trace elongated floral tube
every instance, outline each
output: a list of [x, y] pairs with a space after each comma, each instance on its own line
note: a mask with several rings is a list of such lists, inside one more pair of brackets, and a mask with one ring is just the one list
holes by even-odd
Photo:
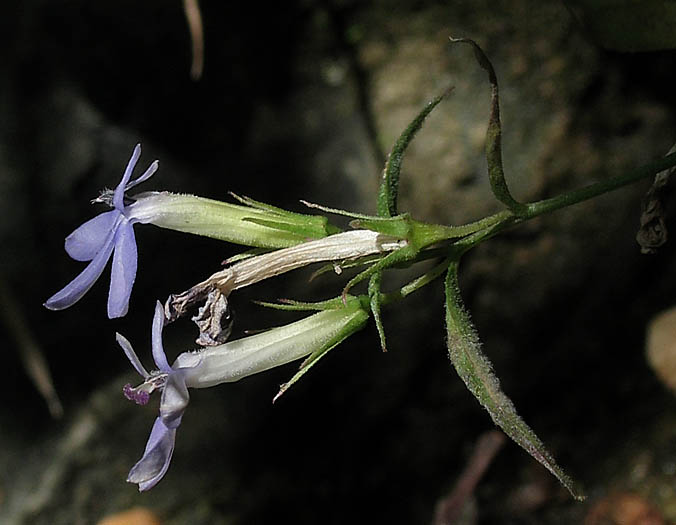
[[298, 244], [310, 239], [328, 236], [326, 217], [297, 214], [281, 210], [277, 211], [261, 209], [218, 201], [192, 195], [166, 192], [148, 192], [135, 196], [136, 201], [129, 206], [130, 213], [138, 222], [152, 224], [159, 227], [213, 238], [243, 245], [261, 248], [284, 248]]
[[383, 254], [406, 246], [407, 241], [368, 230], [354, 230], [333, 235], [242, 260], [218, 272], [184, 292], [171, 295], [165, 307], [168, 319], [172, 321], [185, 314], [189, 307], [205, 298], [208, 293], [215, 290], [226, 296], [235, 290], [313, 263], [348, 260], [378, 254]]
[[291, 324], [221, 345], [179, 355], [173, 366], [185, 370], [186, 385], [191, 388], [204, 388], [227, 382], [233, 382], [245, 377], [304, 357], [316, 350], [334, 346], [353, 333], [363, 327], [369, 315], [357, 303], [356, 305], [338, 309], [323, 311]]
[[245, 287], [265, 279], [311, 264], [321, 262], [347, 260], [392, 251], [406, 245], [406, 241], [387, 236], [370, 230], [355, 230], [337, 234], [321, 239], [307, 242], [288, 248], [250, 258], [237, 263], [212, 276], [211, 279], [217, 279], [220, 290], [226, 292]]

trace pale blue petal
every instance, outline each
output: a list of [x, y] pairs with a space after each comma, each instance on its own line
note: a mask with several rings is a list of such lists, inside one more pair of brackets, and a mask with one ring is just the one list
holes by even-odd
[[52, 310], [59, 310], [67, 308], [75, 304], [87, 292], [102, 273], [106, 265], [114, 246], [115, 232], [111, 231], [106, 238], [101, 248], [86, 268], [72, 281], [61, 290], [48, 299], [43, 305]]
[[125, 192], [129, 190], [135, 186], [147, 180], [158, 170], [159, 166], [159, 160], [154, 160], [145, 172], [141, 176], [136, 179], [131, 181], [127, 184], [125, 188]]
[[169, 428], [176, 428], [180, 424], [183, 414], [189, 403], [189, 393], [182, 373], [178, 372], [171, 372], [168, 377], [162, 393], [160, 404], [160, 416], [164, 423]]
[[123, 220], [117, 229], [115, 236], [115, 247], [111, 272], [111, 278], [108, 302], [108, 315], [110, 319], [121, 317], [127, 314], [129, 300], [135, 279], [137, 268], [137, 249], [133, 227], [127, 220]]
[[174, 449], [176, 430], [167, 428], [159, 416], [155, 421], [142, 458], [131, 469], [126, 481], [139, 484], [139, 491], [145, 491], [151, 489], [160, 481], [167, 471], [169, 466]]
[[166, 318], [165, 317], [164, 309], [161, 303], [157, 300], [152, 326], [152, 354], [156, 365], [161, 372], [172, 373], [172, 370], [168, 363], [163, 347], [162, 336], [162, 332]]
[[121, 212], [124, 207], [124, 193], [133, 171], [141, 154], [141, 147], [139, 143], [134, 148], [132, 156], [129, 161], [122, 178], [115, 190], [113, 197], [113, 204], [114, 208]]
[[116, 210], [111, 210], [100, 214], [81, 225], [68, 236], [65, 241], [65, 249], [70, 257], [79, 261], [89, 261], [93, 259], [101, 248], [102, 248], [108, 234], [114, 229], [116, 221], [120, 216], [120, 212]]
[[134, 368], [144, 379], [148, 378], [150, 374], [146, 370], [143, 366], [129, 341], [125, 337], [120, 334], [116, 332], [116, 340], [123, 350]]

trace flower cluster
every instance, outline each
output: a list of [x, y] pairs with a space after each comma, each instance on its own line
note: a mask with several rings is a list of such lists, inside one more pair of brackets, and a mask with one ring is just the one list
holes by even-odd
[[[124, 396], [137, 403], [146, 404], [154, 391], [161, 391], [159, 412], [142, 457], [129, 473], [129, 481], [148, 491], [166, 474], [173, 453], [176, 434], [188, 404], [190, 388], [202, 388], [236, 380], [307, 356], [294, 376], [280, 388], [275, 400], [331, 349], [360, 328], [371, 315], [384, 350], [386, 341], [380, 306], [401, 299], [445, 274], [445, 312], [449, 358], [466, 386], [504, 432], [554, 475], [576, 499], [584, 496], [556, 462], [539, 438], [518, 414], [511, 400], [503, 392], [463, 304], [458, 285], [458, 262], [467, 251], [505, 229], [538, 216], [602, 194], [675, 166], [675, 153], [628, 174], [623, 174], [558, 196], [531, 203], [517, 201], [509, 190], [502, 164], [498, 79], [488, 57], [473, 40], [451, 38], [451, 42], [470, 44], [481, 67], [487, 71], [491, 88], [491, 106], [485, 149], [491, 192], [505, 209], [489, 217], [457, 226], [424, 223], [398, 211], [399, 178], [404, 154], [430, 112], [450, 93], [449, 89], [426, 105], [402, 132], [392, 148], [383, 171], [376, 204], [377, 217], [305, 203], [308, 207], [352, 218], [353, 231], [344, 232], [330, 224], [326, 217], [294, 213], [243, 197], [233, 196], [240, 204], [231, 204], [189, 195], [155, 191], [129, 196], [128, 191], [154, 174], [158, 167], [157, 160], [136, 180], [130, 179], [141, 152], [137, 145], [118, 186], [95, 199], [113, 208], [84, 223], [66, 238], [65, 249], [73, 259], [90, 262], [76, 278], [47, 300], [44, 306], [57, 311], [78, 302], [100, 276], [112, 254], [108, 317], [112, 318], [126, 315], [137, 268], [137, 250], [133, 224], [143, 223], [232, 242], [259, 249], [229, 260], [225, 268], [180, 294], [171, 294], [164, 305], [157, 302], [152, 327], [152, 353], [156, 368], [148, 373], [128, 341], [118, 333], [117, 340], [143, 381], [139, 386], [124, 385]], [[227, 343], [232, 326], [229, 298], [233, 291], [302, 267], [323, 261], [340, 273], [344, 267], [362, 267], [346, 284], [340, 296], [324, 302], [269, 305], [282, 309], [319, 311], [305, 319], [253, 336]], [[198, 349], [179, 354], [171, 367], [163, 349], [162, 328], [201, 304], [193, 319], [199, 328]], [[381, 293], [384, 270], [406, 267], [433, 258], [441, 258], [439, 263], [396, 291]], [[367, 296], [349, 297], [349, 289], [368, 280]]]
[[[312, 263], [354, 260], [370, 255], [387, 253], [405, 246], [406, 241], [367, 230], [342, 232], [330, 226], [324, 217], [299, 215], [242, 198], [243, 205], [234, 205], [193, 196], [159, 192], [128, 195], [129, 190], [152, 176], [159, 167], [155, 160], [140, 177], [131, 179], [142, 149], [137, 144], [117, 188], [103, 192], [94, 202], [106, 203], [112, 208], [85, 222], [66, 238], [65, 250], [72, 259], [90, 262], [79, 275], [45, 302], [47, 309], [58, 310], [68, 308], [81, 299], [100, 276], [113, 255], [108, 303], [108, 317], [114, 318], [126, 315], [137, 269], [137, 249], [133, 226], [138, 222], [226, 240], [260, 248], [276, 248], [273, 252], [246, 258], [227, 267], [182, 295], [191, 299], [181, 302], [181, 295], [173, 296], [166, 306], [156, 303], [151, 332], [151, 347], [155, 368], [149, 372], [143, 365], [128, 340], [117, 332], [116, 340], [143, 381], [138, 386], [124, 385], [124, 397], [141, 405], [148, 403], [153, 392], [161, 391], [159, 414], [154, 423], [143, 456], [131, 469], [128, 480], [144, 491], [156, 485], [166, 473], [173, 453], [176, 433], [189, 402], [189, 388], [203, 388], [234, 381], [310, 355], [318, 358], [364, 325], [369, 315], [359, 300], [335, 304], [297, 322], [235, 341], [225, 342], [231, 330], [222, 326], [222, 317], [230, 319], [227, 297], [234, 290]], [[171, 366], [163, 348], [162, 333], [165, 324], [186, 313], [177, 311], [178, 303], [185, 310], [199, 300], [207, 300], [196, 319], [198, 326], [218, 327], [214, 331], [202, 330], [198, 343], [206, 346], [179, 354]], [[168, 319], [164, 311], [172, 311]]]

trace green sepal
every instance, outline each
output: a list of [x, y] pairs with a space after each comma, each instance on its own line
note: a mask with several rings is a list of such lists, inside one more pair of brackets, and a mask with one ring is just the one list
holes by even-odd
[[357, 219], [369, 219], [376, 217], [368, 215], [335, 208], [333, 208], [303, 200], [300, 200], [301, 203], [310, 208], [314, 209], [318, 209], [326, 213], [349, 217]]
[[299, 369], [291, 378], [289, 381], [281, 385], [279, 390], [273, 399], [273, 403], [277, 401], [280, 397], [306, 373], [322, 358], [330, 351], [350, 336], [364, 327], [369, 317], [368, 311], [363, 308], [361, 302], [358, 298], [354, 298], [347, 307], [343, 307], [349, 310], [354, 310], [354, 317], [347, 322], [340, 331], [335, 334], [323, 347], [319, 348], [313, 352], [304, 360]]
[[413, 221], [408, 213], [403, 214], [391, 217], [372, 217], [356, 219], [350, 222], [350, 226], [357, 229], [368, 229], [386, 235], [402, 239], [409, 239], [411, 236], [411, 225]]
[[[255, 200], [249, 197], [243, 196], [230, 192], [229, 194], [235, 199], [241, 203], [254, 209], [267, 212], [272, 216], [278, 217], [280, 221], [268, 220], [253, 218], [247, 220], [266, 226], [305, 235], [312, 238], [320, 238], [343, 231], [329, 223], [326, 217], [314, 215], [308, 215], [290, 211]], [[297, 230], [291, 229], [293, 225], [298, 226]]]
[[336, 268], [339, 268], [339, 274], [343, 270], [370, 264], [380, 259], [383, 255], [378, 254], [376, 255], [370, 255], [351, 260], [337, 261], [320, 266], [317, 270], [313, 272], [309, 278], [309, 281], [312, 281], [325, 273], [336, 272]]
[[383, 171], [382, 180], [379, 191], [377, 201], [377, 209], [378, 215], [384, 217], [397, 215], [397, 203], [400, 172], [404, 154], [408, 146], [422, 126], [426, 118], [430, 113], [450, 92], [454, 88], [449, 88], [443, 93], [432, 100], [425, 107], [409, 124], [395, 142], [389, 155]]
[[553, 474], [576, 500], [583, 500], [584, 496], [573, 480], [560, 468], [537, 436], [517, 413], [512, 401], [501, 390], [500, 383], [493, 371], [491, 363], [482, 351], [480, 342], [466, 310], [463, 305], [458, 286], [458, 261], [452, 261], [449, 265], [445, 284], [446, 292], [446, 312], [447, 340], [450, 359], [457, 372], [472, 394], [489, 413], [494, 422], [512, 439]]
[[401, 300], [435, 280], [443, 274], [444, 274], [448, 266], [448, 260], [444, 259], [444, 260], [425, 273], [417, 277], [399, 289], [389, 293], [381, 294], [380, 303], [386, 305]]
[[341, 297], [337, 297], [332, 299], [316, 302], [305, 302], [288, 299], [279, 299], [277, 303], [261, 301], [252, 301], [256, 304], [273, 309], [288, 311], [318, 311], [331, 310], [354, 306], [358, 303], [363, 306], [363, 302], [360, 298], [353, 296], [346, 296], [345, 300]]
[[407, 240], [410, 246], [414, 246], [417, 250], [421, 250], [436, 243], [447, 240], [458, 239], [473, 233], [482, 228], [482, 224], [477, 222], [459, 226], [449, 226], [426, 223], [412, 219], [409, 214], [405, 213], [394, 217], [372, 217], [350, 221], [350, 226], [357, 228], [363, 228], [394, 237]]
[[298, 223], [288, 223], [265, 219], [250, 217], [252, 218], [244, 218], [243, 221], [252, 223], [269, 228], [292, 233], [292, 234], [309, 239], [316, 239], [326, 237], [328, 234], [327, 230], [325, 226], [317, 227], [319, 225], [307, 223], [306, 224]]
[[349, 290], [355, 285], [370, 277], [378, 272], [395, 265], [414, 260], [419, 251], [413, 246], [409, 245], [396, 250], [381, 258], [375, 263], [365, 270], [361, 272], [351, 279], [344, 287], [341, 297], [346, 298]]
[[315, 216], [308, 216], [304, 214], [293, 212], [265, 203], [258, 201], [246, 196], [241, 196], [232, 192], [228, 192], [232, 197], [241, 203], [252, 208], [259, 209], [259, 210], [271, 212], [277, 215], [288, 217], [291, 219], [304, 219], [310, 217], [317, 217]]

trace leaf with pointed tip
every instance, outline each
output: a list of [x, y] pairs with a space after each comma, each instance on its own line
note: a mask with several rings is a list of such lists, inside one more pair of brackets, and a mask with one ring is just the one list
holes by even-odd
[[476, 58], [480, 66], [487, 71], [491, 88], [491, 107], [488, 127], [486, 135], [486, 145], [485, 149], [488, 168], [489, 180], [493, 194], [501, 202], [517, 215], [526, 211], [526, 206], [520, 203], [513, 198], [506, 182], [503, 170], [501, 140], [501, 128], [499, 102], [499, 93], [496, 73], [490, 61], [479, 45], [473, 40], [466, 38], [455, 39], [450, 37], [451, 43], [466, 43], [472, 46]]
[[410, 143], [421, 128], [426, 118], [431, 112], [450, 92], [453, 88], [451, 87], [428, 103], [425, 107], [408, 125], [399, 137], [395, 142], [389, 155], [383, 171], [382, 180], [378, 195], [377, 206], [378, 215], [384, 217], [397, 215], [397, 204], [400, 172], [404, 154]]
[[459, 292], [457, 275], [458, 261], [453, 261], [449, 264], [446, 280], [446, 310], [447, 340], [450, 358], [457, 372], [470, 391], [489, 413], [494, 422], [512, 439], [553, 474], [571, 494], [576, 500], [584, 500], [584, 495], [574, 482], [557, 464], [538, 437], [517, 413], [513, 403], [502, 391], [499, 380], [494, 374], [491, 363], [482, 351], [480, 341], [465, 309]]
[[380, 340], [382, 350], [387, 352], [385, 332], [380, 313], [381, 309], [381, 292], [380, 292], [382, 276], [382, 272], [378, 272], [370, 277], [368, 288], [368, 292], [370, 300], [370, 307]]

